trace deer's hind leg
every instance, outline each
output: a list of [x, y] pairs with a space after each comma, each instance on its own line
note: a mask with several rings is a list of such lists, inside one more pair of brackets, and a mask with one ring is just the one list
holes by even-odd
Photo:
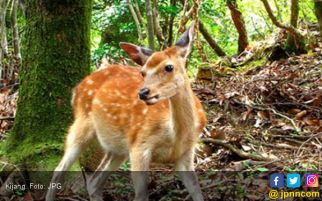
[[105, 155], [100, 164], [95, 172], [90, 178], [87, 183], [87, 188], [89, 195], [91, 201], [103, 201], [102, 192], [104, 185], [104, 183], [112, 171], [116, 171], [119, 167], [124, 161], [127, 157], [123, 155], [118, 155], [114, 153], [109, 153]]
[[[78, 158], [82, 152], [86, 149], [89, 143], [93, 140], [95, 135], [95, 131], [91, 122], [88, 118], [77, 118], [74, 122], [70, 128], [66, 139], [64, 156], [55, 170], [53, 176], [51, 180], [51, 184], [61, 182], [69, 169]], [[46, 201], [54, 201], [56, 193], [58, 189], [54, 188], [50, 188], [46, 195]]]

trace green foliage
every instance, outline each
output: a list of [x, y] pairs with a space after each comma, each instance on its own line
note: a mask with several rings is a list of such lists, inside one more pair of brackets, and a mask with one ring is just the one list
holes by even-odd
[[[223, 0], [218, 0], [214, 1], [205, 1], [202, 5], [200, 9], [200, 19], [205, 25], [210, 34], [215, 38], [217, 42], [224, 50], [226, 52], [230, 55], [234, 54], [237, 50], [237, 38], [238, 36], [234, 26], [231, 21], [230, 12], [226, 5], [226, 2]], [[206, 52], [214, 52], [207, 46]]]
[[120, 170], [126, 171], [130, 171], [130, 162], [128, 161], [124, 163], [123, 163], [120, 168]]
[[[110, 59], [116, 60], [120, 57], [121, 53], [119, 46], [119, 42], [127, 41], [133, 43], [138, 43], [138, 35], [133, 19], [126, 1], [114, 1], [114, 3], [107, 1], [100, 1], [98, 0], [94, 2], [92, 21], [92, 42], [94, 41], [92, 52], [92, 61], [95, 62], [101, 59], [105, 55]], [[143, 5], [142, 3], [139, 5]]]
[[[211, 35], [215, 38], [219, 45], [231, 56], [237, 52], [237, 43], [238, 35], [236, 29], [233, 24], [231, 19], [230, 12], [226, 5], [226, 0], [215, 0], [213, 1], [207, 0], [202, 3], [199, 15], [202, 21], [206, 26]], [[253, 44], [268, 37], [272, 32], [278, 29], [273, 25], [266, 12], [261, 1], [245, 0], [237, 0], [238, 7], [244, 18], [249, 38], [251, 44]], [[289, 23], [290, 19], [290, 0], [268, 0], [273, 10], [274, 14], [281, 23]], [[300, 9], [299, 22], [317, 22], [313, 11], [313, 1], [300, 1]], [[206, 52], [211, 54], [212, 50], [210, 48], [206, 47]]]
[[[95, 41], [92, 57], [92, 61], [97, 61], [104, 55], [115, 60], [122, 55], [118, 43], [122, 41], [132, 42], [138, 44], [138, 34], [126, 0], [114, 1], [100, 0], [96, 0], [94, 4], [92, 34], [96, 31], [100, 33], [92, 36]], [[226, 4], [226, 0], [207, 0], [202, 2], [199, 13], [199, 17], [210, 34], [229, 56], [235, 55], [238, 48], [237, 39], [238, 41], [238, 33], [231, 19], [230, 11]], [[243, 15], [245, 21], [249, 39], [251, 45], [270, 36], [277, 29], [272, 23], [265, 10], [261, 1], [245, 0], [237, 0], [238, 8]], [[165, 0], [158, 1], [158, 8], [160, 25], [166, 37], [168, 37], [168, 25], [170, 17], [174, 17], [173, 35], [175, 39], [179, 21], [182, 14], [183, 4], [178, 1], [172, 6], [169, 1]], [[290, 0], [268, 0], [271, 6], [275, 15], [280, 22], [284, 23], [288, 23], [290, 19]], [[300, 9], [299, 22], [317, 22], [313, 10], [313, 1], [300, 1]], [[200, 34], [200, 38], [209, 61], [214, 63], [218, 58], [217, 56]], [[190, 73], [193, 76], [196, 72], [195, 68], [201, 64], [200, 56], [195, 50], [190, 61], [191, 66]], [[144, 2], [143, 0], [137, 0], [144, 22], [146, 23], [146, 16]], [[143, 24], [143, 34], [146, 34], [146, 24]], [[146, 38], [145, 40], [143, 46], [147, 43]]]
[[99, 60], [104, 56], [106, 56], [111, 59], [115, 60], [119, 59], [122, 55], [122, 57], [125, 56], [123, 51], [118, 47], [116, 47], [105, 43], [103, 44], [99, 44], [99, 47], [93, 51], [92, 56], [92, 61], [95, 62]]
[[182, 7], [181, 6], [177, 4], [174, 6], [175, 5], [170, 5], [168, 1], [164, 0], [160, 0], [162, 1], [158, 1], [158, 9], [161, 16], [162, 17], [166, 17], [173, 16], [177, 15], [180, 11]]
[[262, 172], [267, 172], [270, 170], [267, 168], [263, 167], [260, 167], [256, 168], [257, 171]]

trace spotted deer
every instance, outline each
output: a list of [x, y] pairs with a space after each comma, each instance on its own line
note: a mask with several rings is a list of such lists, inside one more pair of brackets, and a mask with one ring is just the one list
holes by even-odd
[[[63, 157], [56, 169], [51, 182], [55, 183], [61, 180], [65, 170], [66, 172], [92, 140], [96, 138], [106, 153], [97, 170], [87, 182], [87, 189], [91, 200], [102, 200], [102, 187], [109, 173], [118, 169], [121, 164], [129, 157], [131, 165], [131, 171], [135, 192], [135, 201], [148, 201], [147, 182], [147, 172], [151, 163], [173, 163], [175, 168], [194, 201], [204, 201], [194, 169], [194, 150], [200, 134], [206, 123], [206, 117], [200, 101], [193, 93], [185, 68], [192, 44], [193, 38], [193, 26], [191, 26], [181, 37], [174, 46], [158, 52], [152, 52], [151, 50], [128, 43], [120, 43], [121, 48], [126, 52], [133, 61], [142, 66], [141, 71], [137, 68], [119, 65], [110, 65], [102, 70], [94, 72], [78, 84], [74, 91], [72, 102], [75, 120], [69, 130], [65, 143], [65, 152]], [[54, 200], [56, 189], [51, 189], [47, 192], [46, 201]]]

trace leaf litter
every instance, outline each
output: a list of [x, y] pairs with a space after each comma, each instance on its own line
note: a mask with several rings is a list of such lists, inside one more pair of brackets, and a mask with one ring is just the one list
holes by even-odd
[[[208, 116], [208, 124], [201, 137], [201, 142], [197, 148], [196, 169], [201, 176], [201, 187], [206, 200], [235, 200], [239, 198], [246, 198], [250, 200], [263, 200], [262, 194], [269, 191], [267, 184], [269, 174], [273, 171], [321, 171], [322, 154], [322, 46], [320, 41], [318, 46], [304, 55], [294, 56], [241, 72], [236, 72], [232, 75], [226, 76], [219, 76], [213, 75], [211, 82], [205, 82], [199, 81], [194, 84], [194, 91], [201, 99]], [[16, 103], [18, 95], [16, 79], [0, 83], [0, 140], [5, 140], [13, 123], [16, 111]], [[172, 189], [170, 192], [171, 200], [190, 200], [189, 196], [183, 185], [175, 179], [165, 176], [159, 185], [151, 182], [149, 187], [153, 189], [150, 196], [151, 200], [167, 200], [169, 191], [165, 192], [161, 189]], [[125, 195], [117, 191], [105, 191], [104, 196], [110, 199], [122, 200], [131, 199], [134, 192], [130, 190]], [[58, 200], [86, 200], [87, 195], [77, 195], [73, 192], [69, 191], [60, 195]], [[109, 182], [110, 189], [120, 188]], [[169, 171], [171, 167], [165, 167], [161, 170]], [[159, 181], [155, 177], [152, 181]]]

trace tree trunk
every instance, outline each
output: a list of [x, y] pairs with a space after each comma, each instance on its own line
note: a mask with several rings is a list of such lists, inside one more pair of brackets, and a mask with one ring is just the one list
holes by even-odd
[[139, 41], [142, 45], [143, 42], [143, 36], [141, 28], [141, 26], [138, 16], [138, 14], [135, 10], [132, 4], [131, 0], [127, 0], [129, 7], [131, 13], [134, 20], [135, 24], [137, 28]]
[[237, 30], [239, 35], [238, 42], [238, 53], [239, 53], [243, 52], [248, 45], [249, 44], [248, 41], [247, 32], [242, 14], [238, 9], [238, 6], [236, 0], [227, 0], [227, 5], [231, 12], [232, 19], [235, 26]]
[[322, 0], [315, 0], [315, 13], [319, 24], [320, 30], [320, 35], [322, 38]]
[[19, 38], [19, 34], [17, 20], [17, 11], [19, 0], [13, 0], [13, 3], [11, 17], [12, 30], [13, 34], [13, 43], [14, 55], [20, 62], [21, 58], [20, 49]]
[[[303, 41], [299, 41], [302, 39], [295, 38], [297, 37], [290, 33], [288, 33], [287, 39], [286, 43], [285, 48], [287, 52], [294, 52], [299, 53], [304, 52], [304, 45], [305, 45]], [[297, 24], [299, 13], [299, 4], [298, 0], [291, 0], [291, 12], [290, 25], [294, 27], [295, 28], [297, 28]]]
[[7, 45], [6, 30], [5, 19], [6, 15], [7, 1], [5, 0], [1, 0], [0, 3], [0, 80], [2, 77], [2, 62], [3, 58], [7, 55]]
[[225, 52], [224, 52], [216, 42], [211, 36], [208, 32], [205, 27], [201, 21], [199, 21], [199, 29], [201, 33], [205, 39], [208, 43], [218, 56], [226, 56]]
[[150, 0], [145, 0], [146, 7], [147, 19], [147, 25], [148, 41], [149, 47], [151, 50], [155, 50], [154, 41], [154, 33], [153, 18], [153, 14]]
[[155, 32], [160, 45], [160, 49], [163, 49], [167, 47], [167, 42], [166, 44], [165, 38], [163, 34], [158, 15], [157, 4], [157, 0], [153, 0], [153, 18], [154, 30]]
[[183, 32], [184, 34], [185, 28], [185, 26], [188, 21], [189, 17], [192, 15], [193, 11], [193, 7], [190, 7], [189, 4], [188, 0], [184, 0], [183, 7], [183, 14], [180, 18], [178, 31], [177, 36], [180, 36]]
[[201, 3], [201, 0], [193, 0], [192, 3], [193, 3], [192, 10], [193, 10], [192, 15], [192, 19], [196, 22], [194, 26], [195, 39], [195, 43], [198, 50], [198, 52], [201, 58], [202, 62], [207, 62], [208, 60], [207, 56], [204, 50], [200, 40], [199, 39], [199, 11]]
[[265, 9], [274, 25], [280, 28], [284, 29], [290, 34], [294, 36], [297, 50], [295, 51], [298, 53], [304, 53], [305, 51], [304, 46], [305, 48], [304, 38], [300, 32], [293, 26], [291, 24], [289, 25], [283, 24], [278, 21], [274, 15], [272, 10], [267, 0], [260, 0], [263, 2]]
[[139, 24], [144, 24], [144, 21], [141, 13], [140, 8], [136, 0], [133, 0], [133, 5], [138, 17], [139, 22], [141, 23]]
[[70, 104], [72, 88], [86, 75], [90, 73], [90, 29], [92, 0], [26, 0], [26, 27], [24, 37], [22, 41], [22, 65], [19, 76], [19, 80], [20, 84], [17, 111], [14, 126], [8, 140], [6, 148], [11, 159], [21, 162], [28, 159], [28, 165], [37, 163], [37, 167], [42, 164], [45, 169], [52, 168], [48, 163], [41, 164], [40, 161], [49, 160], [57, 162], [59, 155], [56, 153], [61, 149], [64, 136], [71, 122], [72, 118], [71, 108]]
[[[170, 20], [168, 26], [168, 40], [167, 42], [168, 46], [171, 46], [173, 42], [173, 27], [175, 16], [172, 12], [170, 18]], [[176, 0], [170, 0], [171, 7], [172, 6], [176, 6]]]

